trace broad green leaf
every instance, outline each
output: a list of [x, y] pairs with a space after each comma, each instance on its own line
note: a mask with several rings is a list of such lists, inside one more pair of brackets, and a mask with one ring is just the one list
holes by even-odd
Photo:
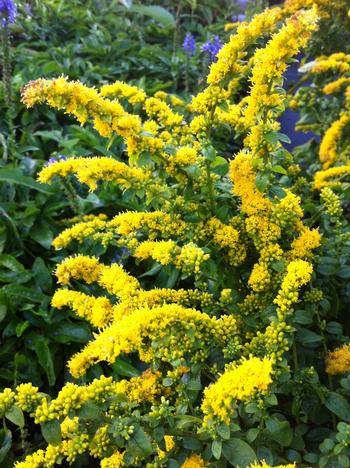
[[71, 323], [67, 321], [59, 324], [54, 328], [53, 335], [55, 341], [62, 343], [71, 343], [69, 342], [85, 343], [90, 340], [91, 336], [88, 330], [84, 324]]
[[133, 434], [128, 443], [128, 448], [130, 452], [135, 456], [147, 457], [149, 455], [153, 452], [153, 450], [150, 437], [148, 435], [141, 427], [137, 427]]
[[129, 8], [129, 11], [139, 13], [152, 18], [166, 28], [173, 29], [175, 28], [175, 20], [172, 14], [167, 10], [161, 6], [155, 5], [134, 5]]
[[44, 370], [47, 376], [50, 386], [54, 385], [56, 379], [53, 361], [51, 352], [46, 339], [38, 336], [34, 342], [34, 348], [37, 355], [38, 361], [41, 366]]
[[122, 358], [118, 357], [113, 364], [112, 367], [114, 371], [115, 372], [121, 376], [128, 377], [136, 377], [140, 375], [140, 374], [137, 369], [136, 369], [129, 363]]
[[257, 459], [256, 455], [253, 449], [244, 441], [240, 439], [231, 439], [231, 440], [224, 442], [222, 448], [222, 452], [225, 458], [230, 464], [234, 466], [238, 466], [241, 468], [245, 468], [254, 461]]
[[222, 450], [222, 441], [220, 440], [214, 440], [212, 443], [211, 450], [213, 455], [215, 459], [219, 460], [221, 456]]
[[334, 392], [330, 392], [327, 397], [325, 402], [325, 406], [341, 420], [348, 422], [350, 422], [350, 405], [347, 400], [343, 396], [338, 393]]
[[282, 421], [278, 419], [274, 418], [269, 418], [266, 423], [266, 429], [271, 438], [281, 445], [285, 447], [289, 446], [293, 438], [293, 434], [292, 430], [288, 421]]
[[23, 412], [18, 406], [14, 405], [5, 413], [5, 417], [13, 423], [21, 428], [24, 427], [24, 417]]
[[259, 191], [263, 193], [266, 189], [269, 181], [268, 175], [260, 173], [259, 172], [256, 176], [256, 186]]
[[12, 169], [0, 168], [0, 181], [25, 186], [31, 189], [44, 193], [49, 194], [51, 193], [47, 185], [38, 183], [35, 180], [28, 176], [23, 175], [19, 169]]
[[61, 431], [60, 424], [58, 420], [51, 420], [53, 421], [48, 421], [42, 424], [41, 427], [41, 431], [43, 436], [47, 443], [48, 443], [52, 445], [58, 445], [61, 441]]
[[31, 273], [26, 270], [25, 267], [12, 256], [7, 254], [2, 254], [0, 257], [0, 281], [9, 283], [13, 282], [17, 284], [26, 282], [30, 280], [32, 276]]

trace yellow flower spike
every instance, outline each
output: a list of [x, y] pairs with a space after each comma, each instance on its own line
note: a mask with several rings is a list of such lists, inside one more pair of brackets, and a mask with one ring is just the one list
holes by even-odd
[[204, 390], [204, 397], [201, 408], [205, 416], [204, 421], [204, 426], [211, 420], [217, 420], [229, 424], [232, 417], [232, 404], [236, 401], [246, 401], [258, 393], [266, 391], [272, 382], [272, 361], [267, 358], [261, 359], [251, 356], [248, 360], [243, 360], [238, 364], [233, 363], [227, 366], [225, 371], [214, 384], [211, 385]]
[[283, 465], [277, 465], [273, 466], [268, 464], [264, 461], [260, 462], [254, 462], [253, 464], [249, 465], [249, 468], [296, 468], [296, 467], [295, 463], [291, 464]]
[[144, 102], [147, 97], [145, 91], [135, 86], [128, 85], [127, 83], [120, 81], [115, 81], [113, 84], [105, 85], [100, 88], [100, 92], [101, 96], [105, 97], [114, 98], [126, 98], [130, 104], [135, 105]]
[[274, 88], [283, 75], [287, 67], [286, 63], [297, 54], [307, 43], [313, 31], [317, 30], [317, 15], [315, 10], [298, 12], [286, 21], [285, 25], [276, 33], [272, 37], [265, 48], [257, 49], [253, 58], [253, 66], [251, 79], [252, 85], [251, 91], [246, 100], [247, 104], [243, 111], [243, 123], [247, 129], [256, 124], [261, 124], [261, 117], [263, 113], [269, 117], [268, 110], [280, 109], [286, 97], [274, 91]]
[[293, 241], [291, 245], [291, 249], [288, 256], [292, 259], [299, 258], [310, 258], [312, 255], [312, 251], [320, 246], [321, 240], [321, 236], [318, 229], [309, 229], [308, 227], [304, 227], [298, 238]]
[[78, 158], [70, 158], [64, 161], [59, 161], [45, 166], [40, 172], [37, 179], [42, 183], [51, 183], [53, 178], [57, 176], [66, 177], [70, 174], [74, 174], [81, 183], [88, 185], [90, 191], [96, 190], [98, 181], [117, 183], [124, 188], [128, 188], [132, 187], [139, 190], [151, 177], [150, 173], [140, 168], [131, 168], [126, 164], [109, 157], [80, 157]]
[[323, 93], [327, 95], [336, 93], [340, 91], [344, 85], [346, 85], [350, 83], [350, 78], [349, 78], [342, 77], [338, 79], [330, 83], [329, 83], [323, 87]]
[[168, 240], [170, 241], [145, 241], [139, 244], [135, 251], [133, 255], [136, 259], [144, 260], [148, 258], [152, 258], [158, 262], [162, 265], [167, 265], [173, 262], [175, 256], [179, 248], [174, 241]]
[[[205, 357], [205, 345], [209, 340], [224, 348], [229, 340], [235, 345], [238, 338], [235, 333], [237, 329], [236, 320], [230, 316], [223, 316], [219, 319], [209, 317], [206, 313], [199, 312], [194, 309], [188, 309], [176, 304], [170, 304], [149, 309], [145, 308], [137, 309], [130, 314], [125, 316], [95, 336], [95, 340], [91, 342], [80, 352], [73, 356], [69, 363], [69, 369], [73, 376], [78, 377], [84, 374], [87, 368], [98, 362], [106, 361], [112, 364], [121, 353], [129, 353], [137, 351], [144, 362], [150, 362], [156, 355], [160, 359], [165, 361], [183, 358], [188, 353], [193, 352], [193, 363], [196, 359], [200, 360]], [[177, 331], [173, 344], [167, 348], [163, 346], [154, 348], [144, 345], [144, 340], [158, 342], [169, 335], [170, 328], [173, 334]], [[192, 351], [194, 345], [199, 336], [203, 344], [203, 350]], [[193, 336], [188, 334], [185, 330], [193, 330]]]
[[241, 208], [242, 212], [251, 215], [264, 212], [269, 213], [272, 208], [272, 203], [267, 199], [265, 195], [258, 191], [255, 181], [256, 179], [256, 173], [253, 168], [252, 163], [252, 156], [244, 151], [239, 152], [230, 163], [230, 177], [233, 183], [233, 193], [240, 198], [242, 203]]
[[[91, 219], [84, 221], [76, 223], [72, 226], [64, 230], [54, 239], [52, 243], [53, 247], [57, 250], [67, 247], [72, 241], [76, 240], [80, 243], [89, 238], [94, 238], [95, 235], [101, 231], [104, 232], [108, 224], [106, 217], [102, 218], [98, 216], [94, 216]], [[101, 233], [102, 242], [104, 238], [106, 242], [113, 235], [106, 233], [105, 236]]]
[[347, 161], [345, 165], [340, 166], [332, 167], [328, 169], [316, 172], [314, 176], [314, 189], [319, 190], [325, 187], [337, 187], [341, 186], [341, 182], [344, 178], [346, 176], [350, 174], [350, 161]]
[[341, 140], [343, 131], [350, 123], [350, 114], [345, 114], [343, 113], [338, 120], [334, 121], [331, 125], [326, 131], [320, 145], [319, 154], [319, 158], [322, 164], [324, 169], [328, 168], [337, 160], [338, 152], [338, 146]]
[[77, 280], [83, 279], [87, 284], [90, 284], [97, 281], [101, 273], [105, 266], [100, 263], [97, 257], [93, 257], [82, 255], [75, 255], [77, 256], [68, 257], [59, 264], [56, 269], [55, 274], [59, 283], [64, 284], [68, 284], [72, 279]]
[[212, 63], [207, 80], [208, 84], [218, 84], [229, 74], [239, 74], [242, 70], [242, 66], [239, 61], [245, 56], [245, 50], [259, 38], [262, 34], [270, 34], [275, 29], [277, 22], [282, 18], [282, 10], [277, 7], [266, 10], [257, 15], [248, 23], [242, 23], [237, 29], [236, 33], [230, 37], [229, 42], [222, 47], [217, 56], [217, 62]]
[[90, 321], [93, 326], [100, 328], [104, 326], [110, 322], [113, 316], [113, 306], [109, 300], [105, 297], [93, 297], [81, 292], [68, 290], [69, 289], [58, 289], [54, 294], [51, 303], [53, 307], [60, 309], [65, 306], [70, 307], [77, 315]]

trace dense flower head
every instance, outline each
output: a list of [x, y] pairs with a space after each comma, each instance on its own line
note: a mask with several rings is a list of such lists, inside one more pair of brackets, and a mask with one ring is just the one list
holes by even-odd
[[342, 374], [350, 372], [350, 357], [349, 344], [344, 344], [343, 346], [329, 353], [326, 360], [326, 372], [331, 375]]
[[213, 418], [228, 424], [233, 416], [233, 403], [237, 401], [245, 401], [259, 392], [265, 392], [272, 381], [272, 362], [268, 359], [261, 360], [253, 357], [242, 361], [239, 365], [234, 364], [229, 366], [218, 380], [204, 391], [204, 399], [202, 403], [202, 409], [205, 415], [205, 425]]

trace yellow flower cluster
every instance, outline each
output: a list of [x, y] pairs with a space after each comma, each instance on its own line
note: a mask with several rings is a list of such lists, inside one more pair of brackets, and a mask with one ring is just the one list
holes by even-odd
[[112, 319], [113, 313], [113, 306], [107, 297], [94, 297], [81, 292], [64, 289], [58, 289], [54, 294], [51, 303], [53, 307], [60, 309], [65, 306], [70, 308], [79, 316], [91, 322], [93, 326], [100, 328], [106, 325]]
[[350, 372], [350, 355], [349, 344], [344, 344], [343, 346], [329, 353], [326, 360], [326, 372], [331, 375], [346, 373]]
[[312, 256], [312, 252], [315, 248], [319, 247], [321, 240], [321, 235], [317, 229], [310, 229], [304, 226], [299, 236], [299, 237], [294, 240], [291, 245], [290, 257], [291, 259], [302, 258], [309, 258]]
[[123, 464], [124, 453], [119, 452], [115, 452], [114, 454], [107, 458], [103, 458], [101, 461], [101, 465], [100, 463], [101, 468], [119, 468], [124, 465]]
[[205, 463], [201, 456], [197, 454], [192, 454], [191, 456], [187, 458], [181, 466], [181, 468], [205, 468]]
[[320, 195], [325, 207], [327, 213], [331, 216], [336, 218], [340, 218], [343, 212], [340, 201], [339, 197], [334, 193], [330, 187], [324, 187], [321, 191]]
[[314, 180], [314, 187], [317, 191], [325, 187], [339, 187], [341, 184], [341, 180], [345, 178], [350, 172], [350, 161], [346, 161], [346, 165], [332, 167], [328, 169], [319, 171], [315, 173]]
[[117, 81], [112, 84], [101, 86], [100, 93], [102, 97], [122, 98], [126, 98], [130, 104], [134, 105], [142, 103], [146, 100], [147, 96], [145, 91], [135, 86], [133, 86], [121, 81]]
[[228, 43], [224, 45], [217, 55], [218, 60], [211, 65], [210, 71], [207, 80], [208, 84], [218, 84], [228, 75], [241, 73], [242, 67], [240, 60], [246, 56], [245, 49], [255, 42], [261, 35], [271, 33], [275, 29], [277, 22], [282, 18], [282, 12], [280, 8], [268, 9], [254, 17], [250, 23], [243, 23], [238, 27], [235, 35], [232, 35]]
[[274, 301], [278, 307], [278, 315], [284, 318], [286, 314], [291, 308], [291, 307], [298, 299], [298, 291], [300, 287], [307, 284], [310, 280], [313, 269], [311, 264], [304, 260], [296, 260], [291, 262], [290, 262], [287, 268], [287, 273], [282, 283], [280, 291]]
[[124, 163], [108, 157], [80, 157], [78, 158], [70, 158], [64, 161], [59, 161], [45, 166], [38, 175], [38, 180], [42, 183], [51, 183], [53, 178], [57, 176], [66, 177], [70, 174], [75, 174], [79, 182], [88, 185], [90, 191], [95, 191], [97, 188], [97, 182], [101, 181], [106, 182], [114, 182], [126, 189], [131, 187], [138, 189], [144, 186], [151, 177], [150, 173], [140, 168], [132, 168]]
[[[265, 48], [259, 49], [256, 52], [253, 59], [254, 64], [251, 77], [252, 87], [251, 91], [246, 100], [246, 106], [243, 110], [244, 127], [248, 128], [255, 125], [264, 126], [267, 122], [282, 105], [285, 98], [275, 90], [276, 84], [280, 81], [283, 74], [287, 67], [286, 63], [304, 47], [313, 31], [317, 30], [317, 16], [314, 10], [297, 12], [292, 18], [288, 19], [280, 31], [274, 35]], [[258, 142], [250, 143], [250, 147], [257, 147], [260, 140], [258, 131]], [[267, 129], [271, 132], [271, 127]]]
[[324, 56], [318, 57], [312, 69], [312, 73], [324, 73], [330, 71], [336, 71], [342, 73], [350, 71], [350, 55], [346, 55], [345, 53], [336, 53], [326, 57]]
[[324, 169], [329, 168], [337, 159], [338, 153], [337, 149], [342, 136], [344, 130], [350, 123], [350, 114], [345, 114], [343, 113], [338, 120], [334, 121], [325, 133], [320, 145], [319, 157]]
[[273, 465], [275, 466], [270, 465], [263, 461], [261, 462], [256, 462], [250, 465], [249, 468], [296, 468], [296, 466], [293, 462], [293, 464], [281, 465]]
[[[175, 303], [158, 307], [137, 309], [117, 322], [106, 328], [96, 336], [94, 341], [90, 342], [82, 351], [73, 356], [69, 363], [69, 369], [73, 376], [78, 377], [84, 374], [87, 368], [98, 362], [105, 361], [112, 363], [122, 353], [129, 353], [137, 351], [144, 362], [150, 362], [156, 358], [165, 361], [172, 361], [176, 359], [184, 359], [187, 354], [192, 354], [192, 362], [204, 359], [207, 354], [207, 347], [210, 343], [224, 349], [229, 339], [232, 345], [238, 346], [239, 338], [236, 334], [237, 328], [236, 320], [230, 316], [223, 316], [219, 319], [212, 318], [205, 314], [193, 309], [187, 309]], [[153, 343], [153, 347], [147, 346], [149, 342]]]
[[232, 364], [227, 367], [223, 375], [213, 384], [205, 389], [202, 405], [202, 409], [205, 416], [204, 424], [209, 425], [211, 421], [216, 419], [222, 422], [229, 424], [233, 414], [233, 404], [238, 401], [245, 401], [251, 398], [259, 392], [265, 392], [272, 382], [272, 361], [266, 358], [262, 359], [252, 357], [237, 364]]

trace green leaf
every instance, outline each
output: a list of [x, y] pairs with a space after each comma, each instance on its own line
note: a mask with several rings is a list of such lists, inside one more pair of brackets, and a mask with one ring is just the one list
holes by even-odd
[[41, 427], [41, 431], [43, 436], [47, 443], [48, 443], [52, 445], [58, 445], [61, 441], [61, 430], [59, 421], [56, 419], [57, 420], [48, 421], [42, 424]]
[[297, 331], [297, 336], [296, 334], [297, 341], [306, 346], [314, 344], [319, 343], [322, 341], [322, 336], [310, 330], [304, 328]]
[[21, 299], [39, 303], [43, 300], [43, 295], [41, 292], [37, 292], [31, 288], [23, 286], [15, 285], [16, 284], [11, 284], [2, 287], [2, 293], [12, 298], [17, 300], [17, 301]]
[[136, 377], [140, 375], [140, 374], [137, 369], [136, 369], [129, 363], [120, 357], [118, 357], [112, 366], [113, 370], [118, 374], [122, 376], [129, 377]]
[[208, 145], [204, 147], [202, 151], [203, 152], [203, 156], [209, 161], [214, 162], [216, 158], [217, 153], [214, 147], [210, 145]]
[[325, 402], [325, 406], [341, 420], [348, 422], [350, 422], [350, 405], [344, 397], [338, 393], [334, 392], [330, 392], [327, 397]]
[[259, 191], [263, 193], [266, 189], [269, 181], [268, 175], [259, 173], [256, 176], [256, 186]]
[[0, 304], [0, 322], [6, 317], [7, 313], [7, 306], [4, 304]]
[[81, 408], [78, 410], [77, 415], [80, 419], [84, 419], [91, 420], [98, 419], [101, 415], [101, 410], [98, 405], [97, 405], [91, 401], [87, 401], [87, 402], [83, 404]]
[[241, 468], [245, 468], [254, 461], [257, 459], [256, 455], [253, 449], [244, 441], [240, 439], [232, 439], [223, 443], [222, 450], [223, 454], [225, 458], [231, 465], [238, 466]]
[[230, 430], [229, 426], [223, 423], [222, 423], [217, 426], [217, 432], [220, 436], [222, 439], [229, 440], [230, 436]]
[[167, 10], [161, 6], [155, 5], [134, 5], [129, 8], [129, 11], [131, 11], [139, 13], [152, 18], [166, 28], [174, 29], [176, 24], [175, 20], [172, 14]]
[[282, 446], [286, 447], [291, 444], [293, 438], [293, 434], [292, 430], [288, 421], [282, 421], [276, 418], [271, 418], [267, 420], [266, 429], [271, 438]]
[[0, 168], [0, 181], [9, 183], [16, 184], [27, 187], [46, 194], [50, 194], [51, 193], [47, 185], [40, 184], [31, 178], [22, 174], [22, 172], [18, 169], [12, 169]]
[[57, 325], [53, 331], [53, 335], [56, 341], [62, 343], [71, 343], [69, 342], [85, 343], [90, 340], [91, 336], [87, 328], [83, 324], [79, 324], [67, 322], [64, 322]]
[[28, 321], [24, 321], [17, 324], [16, 329], [16, 335], [18, 338], [21, 337], [25, 330], [30, 327], [30, 323]]
[[212, 443], [211, 450], [213, 455], [215, 459], [219, 460], [221, 456], [222, 450], [222, 441], [220, 440], [214, 440]]
[[9, 283], [13, 282], [17, 284], [26, 282], [30, 280], [32, 276], [31, 273], [26, 270], [25, 267], [12, 256], [7, 254], [2, 254], [0, 257], [0, 281], [3, 282]]
[[279, 165], [275, 165], [271, 167], [271, 169], [272, 171], [277, 173], [284, 174], [284, 175], [288, 173], [287, 172], [286, 169]]
[[49, 227], [47, 223], [38, 223], [40, 224], [34, 226], [32, 230], [31, 228], [30, 235], [30, 237], [37, 242], [46, 249], [50, 249], [52, 242], [53, 238], [53, 234]]
[[44, 370], [47, 376], [50, 386], [54, 386], [56, 378], [55, 374], [53, 361], [50, 349], [47, 343], [47, 340], [39, 336], [37, 336], [34, 341], [34, 348], [37, 355], [38, 361], [41, 366]]
[[150, 437], [148, 435], [141, 427], [137, 427], [134, 432], [128, 443], [128, 448], [130, 452], [135, 456], [147, 457], [149, 455], [153, 452], [153, 450]]
[[18, 426], [22, 428], [24, 427], [24, 416], [23, 412], [20, 408], [15, 405], [14, 405], [5, 413], [5, 417], [13, 423]]
[[210, 167], [213, 172], [219, 175], [223, 176], [227, 174], [228, 172], [229, 166], [227, 161], [225, 158], [218, 156], [217, 156], [211, 164]]
[[12, 442], [12, 432], [5, 428], [0, 430], [0, 464], [4, 461], [7, 454], [11, 448]]

